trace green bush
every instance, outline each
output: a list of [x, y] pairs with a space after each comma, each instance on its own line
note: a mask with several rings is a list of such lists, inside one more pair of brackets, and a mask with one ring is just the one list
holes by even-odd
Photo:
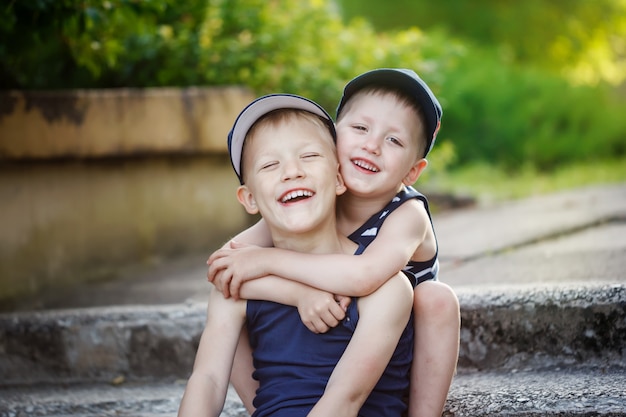
[[192, 0], [183, 2], [171, 0], [36, 0], [29, 2], [14, 2], [0, 9], [0, 36], [13, 42], [4, 42], [0, 48], [0, 86], [4, 89], [48, 89], [212, 85], [247, 85], [260, 94], [279, 91], [296, 92], [318, 100], [332, 112], [345, 82], [360, 72], [378, 66], [406, 66], [433, 73], [437, 56], [426, 57], [420, 50], [422, 45], [432, 54], [434, 48], [428, 48], [429, 39], [416, 29], [396, 35], [378, 35], [364, 20], [356, 20], [346, 26], [327, 0], [286, 0], [269, 2], [262, 0]]
[[0, 9], [0, 36], [5, 39], [0, 50], [0, 77], [3, 88], [37, 89], [92, 88], [161, 85], [192, 85], [203, 80], [193, 71], [201, 54], [197, 46], [197, 32], [203, 20], [205, 0], [191, 0], [183, 2], [172, 0], [151, 1], [147, 0], [34, 0], [30, 1], [15, 1]]
[[442, 133], [451, 138], [456, 146], [458, 164], [481, 160], [501, 164], [510, 169], [515, 169], [528, 164], [544, 170], [569, 161], [582, 161], [599, 157], [607, 158], [625, 154], [626, 121], [619, 114], [626, 114], [626, 102], [613, 95], [607, 87], [573, 86], [561, 78], [531, 69], [504, 65], [497, 57], [474, 50], [459, 61], [447, 74], [443, 94], [447, 104], [442, 125]]
[[339, 99], [344, 83], [359, 73], [379, 66], [407, 66], [427, 70], [423, 65], [428, 59], [418, 46], [427, 44], [430, 40], [417, 30], [406, 31], [398, 35], [386, 36], [378, 34], [364, 20], [356, 20], [347, 25], [343, 24], [339, 15], [332, 11], [329, 1], [284, 0], [280, 2], [246, 0], [237, 2], [228, 2], [229, 8], [215, 1], [210, 4], [200, 37], [200, 45], [206, 53], [201, 60], [200, 70], [206, 77], [206, 82], [210, 84], [244, 84], [252, 88], [259, 94], [275, 92], [293, 92], [312, 98], [321, 104], [332, 114]]

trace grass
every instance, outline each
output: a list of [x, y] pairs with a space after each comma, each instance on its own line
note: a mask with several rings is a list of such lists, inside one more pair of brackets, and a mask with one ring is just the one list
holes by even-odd
[[425, 181], [416, 185], [426, 193], [430, 190], [457, 195], [473, 196], [481, 203], [488, 203], [521, 198], [548, 193], [594, 185], [626, 182], [626, 158], [619, 159], [587, 162], [560, 167], [549, 173], [540, 172], [530, 166], [524, 167], [514, 173], [507, 172], [493, 165], [485, 164], [476, 164], [445, 172], [437, 172], [433, 175], [424, 179]]

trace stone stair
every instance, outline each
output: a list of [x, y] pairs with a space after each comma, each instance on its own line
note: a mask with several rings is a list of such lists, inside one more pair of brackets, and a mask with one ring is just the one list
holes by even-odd
[[[491, 415], [536, 416], [554, 415], [565, 416], [626, 416], [626, 285], [607, 284], [555, 288], [467, 291], [459, 294], [462, 310], [461, 346], [458, 373], [452, 385], [444, 416], [487, 416]], [[45, 416], [175, 416], [193, 361], [205, 318], [205, 305], [198, 303], [161, 306], [130, 306], [0, 314], [0, 367], [3, 376], [0, 391], [0, 417]], [[234, 392], [230, 391], [223, 417], [247, 416]]]

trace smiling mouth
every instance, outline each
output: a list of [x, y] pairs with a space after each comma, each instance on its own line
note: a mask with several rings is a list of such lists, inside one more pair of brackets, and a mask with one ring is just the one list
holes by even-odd
[[307, 199], [313, 196], [315, 194], [311, 191], [307, 190], [294, 190], [289, 192], [282, 196], [280, 200], [281, 203], [286, 203], [295, 202]]
[[358, 167], [365, 170], [372, 172], [379, 172], [380, 170], [375, 166], [365, 161], [358, 159], [354, 159], [356, 160], [352, 160], [352, 163]]

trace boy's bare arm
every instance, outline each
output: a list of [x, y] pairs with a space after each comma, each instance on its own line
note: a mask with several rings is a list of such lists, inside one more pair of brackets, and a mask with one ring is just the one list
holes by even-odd
[[[329, 293], [294, 281], [269, 276], [259, 282], [244, 286], [235, 298], [271, 301], [297, 307], [303, 323], [314, 333], [323, 333], [336, 326], [345, 316], [345, 310], [350, 302], [349, 297], [337, 297], [341, 303], [334, 302], [336, 297]], [[268, 247], [273, 245], [270, 234], [265, 222], [263, 219], [242, 232], [223, 246], [230, 247], [231, 243], [236, 241], [238, 245], [252, 245]], [[226, 298], [230, 297], [230, 287], [219, 285], [222, 281], [218, 279], [213, 281], [217, 289], [223, 293]], [[207, 275], [211, 273], [211, 269]]]
[[370, 295], [358, 300], [359, 320], [354, 335], [332, 374], [322, 397], [308, 416], [326, 416], [331, 415], [356, 416], [361, 407], [382, 375], [397, 346], [399, 340], [408, 322], [413, 302], [413, 290], [405, 275], [398, 273]]
[[244, 283], [241, 289], [240, 296], [245, 299], [266, 300], [297, 307], [303, 324], [311, 331], [315, 333], [325, 333], [329, 328], [334, 327], [345, 317], [345, 310], [350, 302], [350, 298], [342, 297], [339, 302], [334, 295], [325, 291], [319, 290], [300, 283], [273, 276], [269, 276]]
[[226, 299], [218, 292], [212, 291], [209, 297], [206, 325], [201, 337], [192, 373], [190, 377], [181, 402], [178, 414], [179, 417], [218, 417], [222, 410], [225, 400], [235, 353], [240, 333], [245, 321], [245, 302]]
[[231, 373], [231, 383], [235, 388], [237, 393], [249, 414], [252, 415], [255, 410], [253, 403], [259, 384], [258, 380], [253, 379], [252, 375], [254, 371], [253, 356], [252, 350], [246, 326], [244, 326], [241, 331], [240, 338], [237, 348]]
[[[258, 222], [239, 233], [236, 236], [225, 243], [221, 248], [230, 248], [231, 242], [239, 242], [246, 244], [262, 247], [272, 247], [273, 244], [269, 230], [264, 219], [260, 219]], [[209, 260], [207, 260], [207, 264], [209, 264]]]
[[392, 213], [381, 228], [376, 238], [360, 256], [340, 254], [322, 255], [299, 253], [273, 248], [239, 247], [235, 249], [225, 248], [214, 253], [209, 260], [211, 264], [209, 280], [214, 280], [215, 274], [219, 271], [223, 286], [228, 285], [230, 294], [236, 295], [241, 283], [266, 275], [276, 275], [300, 282], [332, 293], [359, 296], [370, 294], [389, 278], [403, 268], [424, 240], [431, 223], [423, 203], [417, 200], [412, 200], [406, 202]]
[[264, 219], [260, 219], [259, 221], [245, 230], [236, 235], [232, 240], [248, 244], [264, 247], [272, 247], [273, 243], [271, 235], [266, 223]]

